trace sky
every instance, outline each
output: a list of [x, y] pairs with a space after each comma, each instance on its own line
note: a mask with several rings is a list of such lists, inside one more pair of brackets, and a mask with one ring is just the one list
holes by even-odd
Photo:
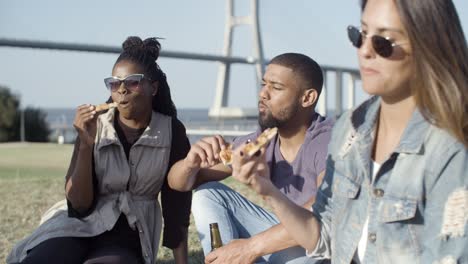
[[[220, 55], [222, 51], [226, 0], [172, 0], [160, 1], [86, 0], [74, 1], [52, 0], [31, 1], [23, 0], [0, 0], [0, 38], [48, 41], [119, 46], [129, 36], [135, 35], [143, 38], [156, 36], [166, 38], [160, 42], [163, 50]], [[21, 97], [22, 105], [43, 108], [73, 108], [85, 103], [97, 104], [106, 100], [109, 95], [102, 80], [109, 76], [118, 54], [107, 54], [16, 48], [0, 47], [0, 85], [7, 87]], [[351, 46], [346, 35], [346, 25], [359, 25], [360, 15], [359, 0], [328, 0], [324, 1], [304, 0], [260, 0], [260, 25], [265, 59], [286, 52], [296, 52], [303, 53], [313, 58], [321, 65], [357, 68], [356, 49]], [[173, 99], [178, 108], [210, 108], [213, 102], [219, 63], [212, 62], [166, 58], [162, 57], [157, 61], [168, 77]], [[255, 68], [251, 65], [237, 65], [233, 66], [231, 74], [229, 106], [255, 107], [257, 99], [257, 89], [255, 79]], [[253, 56], [252, 30], [248, 27], [243, 26], [235, 29], [233, 43], [233, 55], [243, 57]], [[466, 35], [468, 28], [468, 0], [454, 0]], [[235, 0], [235, 15], [248, 15], [250, 0]], [[361, 101], [367, 96], [358, 91], [356, 100]], [[333, 91], [329, 88], [331, 96]]]

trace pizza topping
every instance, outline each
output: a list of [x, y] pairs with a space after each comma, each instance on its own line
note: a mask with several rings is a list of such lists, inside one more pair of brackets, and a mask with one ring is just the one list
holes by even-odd
[[232, 144], [229, 144], [228, 147], [220, 151], [219, 156], [221, 160], [224, 165], [230, 165], [232, 162]]
[[[279, 130], [275, 127], [273, 128], [269, 128], [264, 131], [253, 141], [248, 141], [244, 146], [238, 146], [243, 149], [241, 150], [249, 156], [253, 155], [263, 147], [267, 145], [276, 135]], [[229, 147], [223, 150], [219, 153], [221, 161], [226, 165], [230, 165], [232, 162], [232, 146], [230, 143]]]

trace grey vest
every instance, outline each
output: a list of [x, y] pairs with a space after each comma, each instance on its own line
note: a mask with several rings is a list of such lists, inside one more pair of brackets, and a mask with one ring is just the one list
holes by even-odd
[[8, 257], [7, 263], [18, 262], [26, 257], [26, 252], [45, 240], [56, 237], [92, 237], [112, 229], [121, 214], [125, 214], [131, 227], [139, 230], [142, 254], [146, 264], [155, 263], [159, 246], [162, 227], [162, 214], [160, 205], [157, 199], [165, 178], [169, 161], [172, 136], [171, 117], [153, 112], [150, 124], [130, 150], [128, 161], [123, 148], [118, 138], [113, 125], [115, 113], [115, 109], [112, 109], [98, 118], [97, 134], [94, 147], [95, 169], [97, 178], [99, 195], [97, 201], [95, 210], [88, 216], [81, 219], [68, 217], [66, 203], [62, 201], [52, 207], [44, 216], [39, 227], [29, 236], [17, 244]]

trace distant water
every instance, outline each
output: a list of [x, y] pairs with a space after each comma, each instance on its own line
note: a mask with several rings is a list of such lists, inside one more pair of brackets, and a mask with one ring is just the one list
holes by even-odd
[[[195, 109], [185, 108], [183, 109], [178, 109], [178, 118], [185, 126], [187, 130], [212, 130], [227, 131], [249, 131], [247, 132], [255, 131], [258, 125], [257, 119], [210, 119], [208, 115], [209, 109]], [[65, 142], [73, 142], [76, 137], [76, 133], [73, 127], [73, 122], [76, 109], [68, 108], [51, 108], [49, 109], [42, 109], [47, 113], [46, 120], [52, 129], [52, 132], [50, 136], [50, 141], [56, 141], [58, 136], [59, 131], [53, 128], [62, 127], [66, 127], [67, 129], [61, 131], [65, 138]], [[188, 134], [191, 143], [195, 142], [201, 138], [201, 136]], [[328, 115], [330, 116], [334, 114], [334, 110], [329, 110]], [[230, 141], [234, 137], [225, 137]]]
[[[178, 109], [178, 118], [185, 126], [187, 130], [194, 129], [221, 130], [248, 131], [254, 131], [256, 128], [258, 123], [256, 119], [210, 119], [208, 115], [208, 109]], [[51, 108], [49, 109], [42, 109], [47, 113], [46, 120], [51, 128], [64, 127], [68, 128], [64, 131], [65, 142], [71, 142], [76, 138], [76, 133], [73, 128], [73, 122], [76, 109], [68, 108]], [[51, 135], [51, 140], [54, 141], [57, 139], [58, 133], [54, 128]], [[201, 136], [189, 135], [189, 138], [192, 143], [199, 139]]]

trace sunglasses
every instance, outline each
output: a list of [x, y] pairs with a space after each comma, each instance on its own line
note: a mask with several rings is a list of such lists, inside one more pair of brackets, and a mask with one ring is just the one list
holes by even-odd
[[[140, 83], [145, 77], [144, 74], [133, 74], [121, 79], [119, 78], [114, 76], [110, 77], [104, 79], [104, 82], [107, 88], [108, 89], [112, 92], [116, 92], [120, 87], [123, 82], [125, 88], [131, 91], [135, 91], [139, 90], [140, 84]], [[147, 79], [151, 81], [148, 77]]]
[[352, 26], [348, 26], [347, 30], [349, 39], [354, 47], [358, 48], [358, 49], [362, 46], [363, 42], [363, 38], [371, 37], [372, 46], [375, 52], [380, 56], [384, 58], [388, 58], [392, 55], [394, 51], [394, 47], [404, 44], [403, 43], [397, 44], [391, 41], [389, 37], [385, 37], [377, 35], [368, 36], [361, 30], [356, 27]]

